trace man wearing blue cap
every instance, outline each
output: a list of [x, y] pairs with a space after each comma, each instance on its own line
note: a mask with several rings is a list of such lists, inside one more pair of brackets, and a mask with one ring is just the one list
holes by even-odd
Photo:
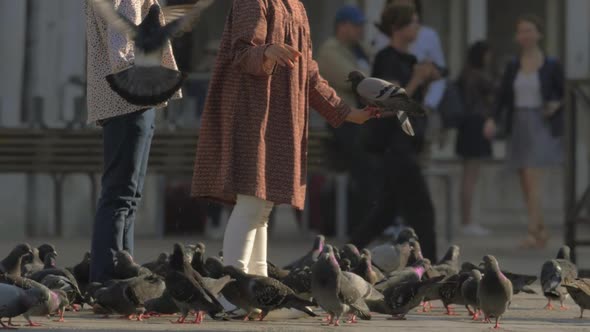
[[347, 82], [348, 73], [355, 70], [359, 70], [367, 74], [370, 72], [369, 56], [362, 44], [366, 19], [362, 11], [358, 7], [351, 5], [340, 8], [337, 12], [335, 18], [335, 35], [324, 43], [320, 49], [317, 61], [320, 68], [321, 75], [326, 79], [344, 101], [350, 105], [357, 105], [358, 103], [349, 82]]
[[[334, 22], [334, 36], [326, 41], [320, 48], [317, 60], [321, 75], [328, 81], [330, 85], [345, 102], [350, 105], [360, 106], [349, 81], [347, 82], [348, 74], [352, 71], [358, 70], [366, 74], [370, 74], [371, 67], [368, 53], [362, 44], [366, 19], [362, 11], [357, 6], [349, 5], [341, 8], [337, 11]], [[368, 208], [367, 190], [366, 185], [371, 182], [366, 178], [372, 173], [369, 159], [359, 141], [359, 127], [344, 124], [338, 128], [327, 127], [333, 133], [333, 140], [328, 150], [331, 155], [332, 164], [337, 171], [345, 172], [350, 174], [348, 202], [348, 211], [351, 227], [356, 220], [361, 220], [364, 213]]]

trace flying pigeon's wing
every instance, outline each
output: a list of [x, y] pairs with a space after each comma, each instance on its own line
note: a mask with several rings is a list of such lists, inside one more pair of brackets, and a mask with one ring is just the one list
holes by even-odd
[[[198, 2], [191, 6], [191, 8], [186, 14], [175, 20], [168, 23], [165, 27], [166, 32], [173, 37], [177, 37], [191, 30], [193, 26], [199, 18], [203, 10], [209, 7], [215, 0], [198, 0]], [[181, 10], [176, 10], [177, 14], [179, 14]]]
[[106, 0], [93, 0], [94, 7], [97, 12], [108, 24], [112, 26], [116, 29], [132, 38], [134, 37], [137, 32], [137, 26], [132, 22], [124, 16], [118, 13], [113, 6], [112, 1]]

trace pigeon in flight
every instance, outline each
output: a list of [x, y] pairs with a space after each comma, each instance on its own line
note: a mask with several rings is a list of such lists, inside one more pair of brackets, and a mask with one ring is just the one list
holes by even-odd
[[[199, 0], [194, 5], [184, 6], [174, 6], [162, 8], [156, 4], [151, 6], [147, 15], [140, 25], [136, 25], [127, 18], [116, 11], [111, 0], [93, 0], [94, 7], [98, 14], [103, 17], [108, 24], [131, 39], [135, 46], [135, 57], [134, 64], [116, 73], [106, 76], [107, 80], [112, 89], [131, 104], [142, 106], [157, 105], [171, 98], [181, 87], [186, 76], [184, 73], [162, 66], [163, 49], [170, 39], [178, 37], [183, 33], [189, 31], [204, 9], [210, 6], [214, 0]], [[160, 24], [160, 16], [163, 12], [166, 19], [166, 25]]]

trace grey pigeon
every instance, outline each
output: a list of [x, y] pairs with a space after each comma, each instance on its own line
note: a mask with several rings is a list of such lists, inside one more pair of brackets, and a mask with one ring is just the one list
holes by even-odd
[[[506, 270], [502, 270], [502, 273], [512, 282], [513, 286], [513, 293], [514, 295], [518, 294], [522, 292], [529, 294], [534, 294], [538, 293], [530, 286], [539, 278], [537, 276], [531, 275], [513, 273]], [[468, 262], [464, 262], [461, 266], [461, 272], [469, 273], [475, 269], [483, 273], [483, 269], [472, 263]]]
[[544, 263], [542, 267], [540, 279], [544, 296], [547, 298], [548, 302], [545, 308], [551, 310], [553, 309], [552, 300], [560, 301], [561, 305], [560, 307], [563, 311], [568, 308], [563, 304], [568, 295], [567, 291], [561, 283], [573, 281], [578, 277], [578, 273], [576, 265], [570, 260], [569, 255], [570, 248], [567, 246], [563, 246], [559, 251], [556, 259], [550, 260]]
[[61, 290], [50, 290], [49, 288], [42, 286], [44, 287], [35, 287], [40, 290], [45, 294], [42, 303], [36, 305], [27, 310], [23, 315], [28, 322], [27, 326], [33, 327], [42, 325], [32, 321], [31, 317], [45, 317], [54, 313], [58, 313], [61, 317], [56, 322], [64, 322], [64, 318], [65, 308], [70, 305], [66, 293]]
[[421, 280], [424, 274], [426, 269], [424, 260], [419, 260], [421, 261], [416, 262], [413, 266], [407, 267], [400, 271], [396, 271], [391, 274], [384, 280], [376, 284], [375, 287], [378, 290], [382, 292], [386, 289], [390, 288], [395, 285], [408, 282], [415, 282]]
[[85, 252], [81, 262], [77, 263], [71, 270], [71, 271], [75, 278], [81, 291], [84, 295], [87, 286], [90, 282], [90, 259], [91, 257], [90, 252]]
[[495, 318], [496, 322], [494, 327], [495, 329], [499, 328], [499, 320], [508, 308], [512, 299], [513, 291], [511, 282], [501, 271], [497, 259], [493, 256], [487, 255], [483, 257], [484, 270], [484, 274], [479, 284], [477, 296], [479, 300], [479, 305], [484, 315], [486, 321], [490, 322], [490, 318]]
[[95, 293], [96, 303], [102, 307], [115, 313], [123, 315], [130, 319], [135, 318], [140, 321], [143, 319], [143, 315], [146, 311], [145, 304], [147, 301], [158, 298], [162, 296], [166, 287], [163, 279], [156, 275], [142, 275], [137, 277], [124, 280], [115, 280], [108, 286], [100, 289]]
[[454, 275], [459, 273], [459, 265], [458, 258], [459, 260], [460, 251], [459, 247], [453, 244], [448, 250], [445, 255], [438, 264], [433, 266], [433, 269], [441, 274], [441, 275], [448, 276]]
[[16, 246], [0, 263], [0, 273], [4, 273], [13, 276], [21, 276], [22, 268], [21, 264], [24, 256], [33, 254], [32, 248], [28, 244], [24, 243]]
[[285, 269], [282, 269], [276, 265], [269, 261], [267, 261], [267, 272], [268, 276], [277, 280], [282, 281], [283, 281], [283, 279], [289, 275], [290, 271]]
[[193, 270], [190, 264], [187, 260], [183, 245], [176, 243], [172, 254], [169, 259], [169, 269], [165, 278], [166, 288], [180, 310], [182, 315], [177, 322], [183, 324], [189, 312], [193, 310], [197, 312], [195, 323], [200, 323], [203, 318], [203, 311], [208, 313], [213, 319], [225, 319], [223, 306], [217, 299], [217, 295], [205, 287], [203, 279], [197, 272]]
[[44, 265], [45, 258], [47, 254], [52, 253], [57, 256], [57, 252], [55, 248], [52, 244], [43, 244], [36, 248], [32, 248], [32, 254], [29, 254], [23, 257], [22, 266], [22, 276], [28, 276], [34, 273], [43, 269]]
[[386, 289], [383, 292], [388, 312], [385, 312], [393, 316], [389, 319], [399, 320], [403, 320], [408, 312], [419, 305], [423, 301], [424, 297], [430, 290], [433, 287], [445, 277], [440, 276], [439, 277], [425, 280], [415, 280], [393, 285], [393, 286]]
[[307, 307], [315, 305], [312, 302], [299, 298], [294, 291], [276, 279], [268, 277], [248, 274], [232, 266], [226, 266], [225, 271], [235, 282], [246, 303], [246, 307], [242, 307], [250, 316], [252, 309], [256, 308], [261, 310], [259, 317], [261, 321], [267, 316], [270, 311], [285, 308], [295, 309], [303, 312], [313, 317], [317, 316]]
[[166, 270], [168, 266], [168, 254], [163, 252], [159, 254], [158, 258], [154, 261], [143, 264], [142, 267], [143, 267], [151, 271], [152, 273], [160, 275], [165, 277]]
[[459, 274], [455, 274], [450, 276], [445, 276], [445, 278], [440, 284], [438, 291], [439, 298], [443, 304], [446, 310], [446, 315], [457, 315], [453, 311], [450, 306], [452, 304], [465, 305], [466, 301], [462, 294], [461, 290], [463, 284], [470, 276], [470, 274], [464, 273]]
[[[5, 329], [11, 328], [2, 321], [2, 319], [7, 318], [11, 319], [22, 314], [23, 314], [33, 307], [39, 305], [45, 301], [45, 294], [38, 288], [32, 288], [25, 290], [16, 286], [4, 284], [0, 284], [0, 326]], [[8, 325], [12, 325], [9, 319]]]
[[149, 269], [142, 267], [134, 261], [130, 253], [124, 250], [118, 251], [115, 256], [115, 264], [113, 276], [116, 279], [127, 279], [137, 277], [141, 275], [148, 275], [152, 273]]
[[74, 300], [75, 303], [80, 303], [83, 297], [82, 293], [75, 277], [69, 270], [62, 268], [56, 267], [56, 257], [57, 253], [53, 252], [49, 252], [45, 257], [45, 265], [43, 270], [37, 272], [30, 276], [30, 279], [40, 283], [49, 275], [60, 276], [64, 277], [68, 279], [72, 289], [70, 300]]
[[383, 280], [385, 277], [378, 268], [374, 267], [372, 263], [371, 254], [370, 250], [364, 249], [360, 260], [356, 267], [352, 271], [363, 278], [372, 285], [374, 285], [378, 282]]
[[380, 269], [385, 273], [390, 273], [398, 269], [402, 264], [405, 265], [410, 254], [410, 246], [408, 242], [400, 244], [393, 244], [387, 243], [380, 245], [376, 247], [371, 250], [372, 258], [372, 263]]
[[[106, 0], [93, 0], [94, 7], [97, 13], [104, 18], [106, 22], [115, 29], [124, 34], [133, 41], [135, 48], [135, 57], [133, 65], [116, 73], [107, 76], [106, 78], [112, 89], [125, 99], [132, 104], [143, 106], [156, 105], [166, 101], [174, 95], [180, 88], [186, 76], [182, 73], [162, 66], [163, 49], [169, 40], [179, 36], [184, 32], [189, 31], [204, 9], [213, 3], [213, 0], [200, 0], [186, 11], [186, 15], [176, 15], [175, 19], [163, 25], [159, 22], [162, 11], [159, 5], [155, 4], [151, 6], [147, 15], [140, 25], [136, 25], [114, 9], [112, 1]], [[167, 15], [169, 19], [174, 15]]]
[[[473, 317], [473, 320], [477, 320], [479, 315], [479, 303], [477, 295], [477, 290], [482, 277], [481, 271], [475, 269], [471, 271], [468, 279], [461, 285], [461, 295], [465, 301], [465, 305], [467, 309]], [[473, 308], [472, 312], [469, 306]]]
[[583, 313], [585, 309], [590, 309], [590, 279], [579, 278], [581, 279], [577, 279], [563, 283], [563, 285], [567, 290], [570, 295], [576, 304], [580, 307], [581, 313], [579, 318], [582, 319], [583, 317]]
[[42, 279], [40, 283], [52, 290], [59, 290], [63, 291], [66, 295], [69, 304], [77, 303], [82, 304], [83, 302], [82, 294], [78, 288], [68, 277], [55, 275], [50, 274], [46, 276]]
[[348, 259], [350, 262], [352, 270], [353, 269], [355, 269], [359, 263], [361, 258], [361, 254], [357, 247], [355, 245], [348, 243], [350, 244], [345, 244], [340, 251], [340, 256], [339, 260]]
[[328, 314], [330, 318], [328, 325], [333, 324], [338, 327], [341, 315], [348, 314], [352, 315], [350, 321], [353, 322], [356, 316], [368, 321], [371, 317], [370, 310], [364, 301], [362, 295], [343, 274], [336, 259], [332, 246], [327, 245], [317, 261], [312, 267], [312, 278], [311, 287], [312, 295], [320, 307], [322, 307]]
[[210, 274], [205, 265], [204, 264], [205, 249], [204, 244], [202, 247], [198, 247], [193, 256], [193, 258], [191, 261], [191, 266], [204, 277], [208, 277]]
[[364, 104], [381, 108], [385, 113], [385, 115], [394, 114], [398, 117], [404, 131], [410, 136], [414, 136], [414, 132], [410, 121], [407, 115], [417, 116], [421, 116], [425, 115], [425, 110], [420, 104], [414, 101], [409, 97], [404, 89], [389, 82], [381, 79], [371, 77], [367, 78], [364, 74], [358, 71], [349, 72], [348, 81], [352, 82], [352, 88], [355, 93]]
[[32, 248], [32, 253], [25, 255], [22, 260], [21, 265], [21, 276], [28, 276], [34, 273], [43, 269], [44, 267], [43, 261], [40, 260], [39, 256], [39, 252], [38, 248]]
[[312, 271], [310, 267], [304, 267], [303, 269], [299, 269], [291, 270], [288, 275], [283, 278], [282, 281], [285, 285], [292, 289], [298, 296], [305, 299], [309, 299], [311, 296], [311, 289]]
[[167, 290], [164, 290], [163, 294], [157, 298], [151, 299], [145, 302], [145, 309], [147, 313], [151, 316], [164, 315], [169, 315], [178, 313], [180, 311], [174, 300]]
[[388, 313], [383, 311], [386, 306], [385, 301], [383, 294], [378, 291], [368, 282], [360, 276], [354, 273], [348, 272], [342, 272], [343, 276], [348, 279], [352, 287], [359, 291], [363, 300], [364, 300], [371, 312]]
[[301, 257], [293, 262], [285, 266], [284, 269], [290, 270], [295, 269], [300, 269], [306, 266], [311, 267], [317, 259], [322, 251], [325, 245], [325, 237], [322, 235], [317, 235], [313, 245], [312, 250], [305, 255]]

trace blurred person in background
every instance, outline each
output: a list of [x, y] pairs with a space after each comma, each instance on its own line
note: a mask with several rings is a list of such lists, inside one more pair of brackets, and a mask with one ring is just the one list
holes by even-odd
[[[380, 190], [366, 219], [354, 232], [351, 239], [354, 244], [360, 247], [366, 246], [392, 224], [396, 216], [402, 216], [407, 225], [415, 229], [420, 241], [424, 256], [436, 261], [436, 241], [434, 208], [426, 182], [422, 173], [419, 155], [423, 150], [426, 118], [411, 118], [416, 136], [412, 137], [404, 133], [397, 119], [383, 119], [379, 121], [370, 120], [362, 134], [367, 150], [382, 157], [383, 177], [378, 183]], [[371, 76], [383, 79], [402, 86], [415, 101], [422, 102], [426, 88], [431, 81], [440, 77], [437, 68], [429, 63], [418, 64], [416, 57], [410, 53], [410, 46], [417, 36], [420, 26], [418, 16], [414, 7], [410, 5], [391, 5], [383, 12], [381, 24], [384, 30], [390, 32], [390, 45], [382, 50], [376, 55]]]
[[484, 41], [479, 41], [471, 45], [467, 53], [467, 62], [456, 82], [463, 100], [464, 110], [459, 123], [456, 145], [456, 153], [463, 159], [463, 168], [461, 192], [462, 234], [472, 236], [484, 236], [489, 234], [489, 230], [472, 221], [472, 202], [482, 159], [492, 157], [492, 148], [490, 140], [482, 134], [485, 121], [492, 111], [496, 88], [495, 82], [492, 73], [492, 54], [488, 43]]
[[562, 101], [564, 97], [564, 73], [560, 62], [555, 58], [546, 55], [540, 45], [543, 35], [543, 25], [541, 20], [533, 15], [525, 15], [518, 19], [516, 25], [516, 40], [519, 47], [519, 54], [507, 64], [501, 82], [494, 116], [488, 119], [484, 127], [484, 135], [491, 139], [496, 133], [496, 123], [506, 113], [506, 131], [508, 135], [506, 158], [509, 167], [518, 171], [529, 218], [528, 233], [519, 245], [523, 248], [544, 248], [549, 238], [541, 212], [539, 189], [543, 169], [561, 164], [563, 157], [563, 150], [561, 138], [563, 134], [563, 120]]
[[[446, 62], [439, 35], [437, 31], [431, 27], [423, 23], [423, 8], [421, 0], [386, 0], [386, 7], [395, 4], [401, 4], [412, 5], [416, 8], [416, 12], [420, 21], [420, 28], [415, 41], [410, 46], [409, 50], [417, 59], [418, 63], [428, 62], [436, 65], [442, 75], [440, 76], [446, 76]], [[426, 90], [423, 102], [425, 107], [432, 111], [437, 111], [445, 96], [446, 82], [445, 78], [440, 78], [431, 82]], [[383, 32], [376, 37], [374, 43], [375, 49], [380, 50], [386, 47], [390, 44], [390, 37], [386, 31], [384, 32], [382, 28], [378, 26], [379, 30]]]
[[[325, 41], [319, 50], [317, 60], [321, 74], [348, 105], [361, 106], [347, 79], [349, 73], [356, 70], [360, 71], [368, 75], [371, 71], [369, 54], [366, 47], [362, 43], [366, 21], [364, 14], [357, 6], [347, 5], [337, 11], [334, 22], [334, 36]], [[345, 172], [350, 175], [348, 198], [349, 225], [353, 227], [355, 222], [359, 220], [366, 211], [368, 202], [366, 194], [369, 182], [367, 178], [371, 173], [370, 163], [358, 139], [359, 126], [351, 123], [345, 123], [337, 128], [327, 126], [332, 135], [332, 139], [328, 144], [328, 151], [333, 169], [340, 172]]]

